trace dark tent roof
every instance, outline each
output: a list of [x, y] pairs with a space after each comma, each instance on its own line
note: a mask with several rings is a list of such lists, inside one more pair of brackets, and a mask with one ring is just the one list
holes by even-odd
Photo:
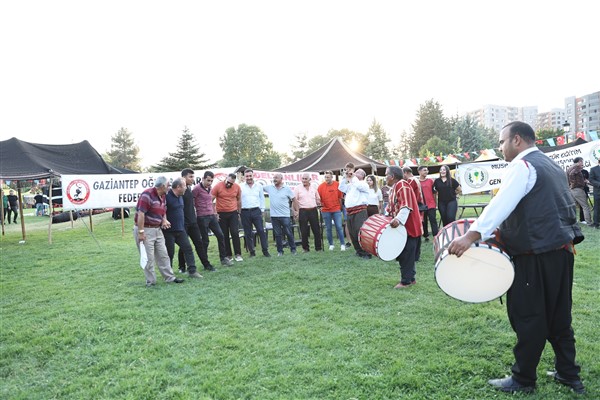
[[86, 141], [74, 144], [61, 145], [36, 144], [22, 141], [14, 137], [8, 140], [0, 141], [0, 178], [8, 180], [23, 180], [47, 178], [68, 174], [82, 175], [87, 174], [104, 174], [119, 173], [105, 162], [97, 151]]
[[538, 146], [539, 150], [540, 150], [545, 153], [551, 152], [553, 151], [557, 151], [573, 147], [587, 143], [587, 141], [581, 138], [577, 138], [576, 140], [566, 144], [557, 146], [545, 146], [547, 147]]
[[384, 164], [369, 158], [360, 153], [354, 152], [344, 143], [340, 137], [336, 137], [326, 144], [314, 152], [302, 159], [293, 163], [275, 170], [279, 172], [288, 172], [309, 171], [322, 172], [330, 170], [337, 174], [343, 169], [348, 162], [352, 162], [357, 169], [360, 168], [364, 169], [367, 174], [371, 174], [384, 175], [387, 166]]

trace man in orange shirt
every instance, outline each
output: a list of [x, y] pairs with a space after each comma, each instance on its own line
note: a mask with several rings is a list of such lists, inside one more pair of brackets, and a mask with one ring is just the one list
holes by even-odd
[[320, 184], [317, 191], [320, 197], [322, 206], [321, 213], [322, 217], [325, 221], [327, 238], [329, 245], [329, 250], [334, 250], [332, 230], [332, 220], [335, 225], [340, 245], [341, 251], [345, 251], [345, 239], [342, 224], [342, 215], [341, 208], [343, 196], [342, 192], [338, 190], [339, 182], [333, 179], [333, 171], [326, 171], [324, 175], [325, 180], [326, 181]]
[[239, 215], [241, 208], [241, 188], [236, 182], [236, 174], [232, 173], [227, 176], [225, 181], [217, 183], [211, 190], [211, 195], [214, 202], [216, 200], [215, 205], [219, 220], [219, 224], [224, 235], [224, 241], [227, 259], [231, 260], [233, 255], [231, 245], [231, 241], [233, 244], [233, 249], [235, 253], [235, 260], [239, 262], [243, 261], [241, 254], [241, 247], [239, 235]]

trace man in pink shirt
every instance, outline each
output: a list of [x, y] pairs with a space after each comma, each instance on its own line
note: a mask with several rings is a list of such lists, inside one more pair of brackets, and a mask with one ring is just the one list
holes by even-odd
[[315, 251], [322, 251], [322, 236], [320, 230], [320, 226], [317, 207], [320, 206], [320, 198], [316, 187], [310, 184], [310, 174], [304, 173], [302, 176], [302, 185], [294, 187], [294, 195], [293, 204], [294, 216], [299, 222], [303, 250], [305, 253], [310, 251], [308, 239], [309, 233], [309, 225], [314, 237]]

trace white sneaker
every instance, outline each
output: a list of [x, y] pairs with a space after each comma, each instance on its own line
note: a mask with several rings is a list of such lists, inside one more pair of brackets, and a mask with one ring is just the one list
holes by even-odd
[[235, 261], [240, 262], [244, 261], [243, 260], [243, 257], [242, 259], [241, 255], [236, 255], [235, 257]]
[[329, 248], [330, 251], [333, 251], [334, 249], [334, 245], [330, 245]]
[[346, 251], [346, 246], [343, 244], [342, 243], [340, 250], [342, 251]]

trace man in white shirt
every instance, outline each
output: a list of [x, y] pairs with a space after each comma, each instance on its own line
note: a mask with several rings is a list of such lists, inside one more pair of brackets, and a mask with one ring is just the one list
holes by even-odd
[[253, 235], [253, 225], [260, 239], [263, 254], [266, 258], [271, 256], [268, 250], [267, 236], [264, 229], [262, 212], [263, 214], [265, 207], [265, 201], [263, 187], [260, 183], [254, 183], [253, 169], [245, 169], [244, 174], [245, 182], [241, 184], [241, 220], [244, 232], [244, 236], [247, 248], [250, 253], [250, 257], [255, 257], [255, 247]]
[[574, 263], [573, 242], [578, 230], [573, 200], [562, 169], [535, 146], [535, 133], [527, 123], [513, 122], [505, 126], [500, 133], [500, 149], [509, 165], [502, 180], [501, 189], [466, 234], [453, 240], [448, 247], [448, 252], [459, 257], [467, 251], [475, 241], [491, 238], [499, 225], [499, 234], [502, 242], [515, 265], [515, 275], [513, 283], [507, 294], [507, 308], [509, 319], [517, 337], [517, 342], [513, 350], [515, 361], [512, 368], [512, 375], [506, 378], [490, 380], [489, 384], [502, 392], [531, 392], [535, 389], [537, 377], [536, 372], [546, 341], [550, 342], [555, 354], [555, 370], [547, 373], [558, 382], [569, 387], [577, 393], [584, 393], [585, 389], [579, 377], [580, 368], [575, 361], [575, 341], [571, 321], [573, 270]]
[[368, 217], [367, 210], [369, 187], [364, 179], [366, 175], [365, 170], [359, 169], [355, 172], [347, 171], [339, 186], [339, 190], [346, 194], [345, 199], [345, 204], [347, 215], [347, 224], [351, 241], [356, 252], [356, 255], [367, 260], [371, 258], [371, 254], [362, 249], [358, 240], [358, 236], [360, 229]]

